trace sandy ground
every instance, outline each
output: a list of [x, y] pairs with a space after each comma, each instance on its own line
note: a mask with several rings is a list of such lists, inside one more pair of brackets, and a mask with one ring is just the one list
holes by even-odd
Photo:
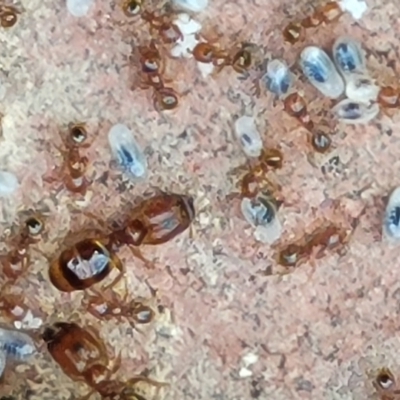
[[[194, 196], [197, 214], [192, 237], [187, 232], [163, 246], [143, 248], [143, 253], [157, 265], [150, 271], [125, 248], [119, 253], [126, 266], [130, 298], [149, 295], [145, 280], [158, 289], [160, 313], [144, 334], [133, 331], [126, 322], [96, 320], [81, 307], [82, 294], [61, 294], [48, 281], [46, 258], [33, 251], [29, 274], [12, 290], [24, 292], [24, 303], [45, 323], [73, 320], [96, 327], [112, 355], [121, 351], [123, 361], [117, 377], [122, 380], [147, 369], [153, 379], [169, 382], [171, 386], [158, 394], [159, 399], [243, 400], [248, 399], [374, 399], [370, 372], [385, 365], [400, 373], [399, 318], [400, 292], [398, 250], [380, 241], [380, 228], [385, 196], [400, 183], [398, 175], [400, 147], [396, 125], [400, 122], [399, 115], [381, 116], [367, 126], [335, 125], [334, 152], [323, 159], [316, 158], [301, 127], [282, 111], [281, 102], [274, 106], [270, 95], [252, 96], [250, 81], [240, 81], [234, 71], [228, 68], [215, 77], [202, 78], [194, 60], [168, 60], [167, 71], [177, 91], [185, 94], [177, 111], [161, 114], [154, 111], [149, 91], [131, 90], [133, 66], [128, 63], [132, 46], [150, 40], [144, 25], [127, 19], [116, 2], [97, 0], [87, 16], [77, 19], [67, 13], [64, 1], [31, 0], [20, 3], [24, 11], [13, 29], [0, 29], [3, 133], [0, 149], [0, 166], [17, 174], [22, 186], [10, 199], [1, 199], [1, 227], [5, 237], [7, 229], [18, 221], [18, 214], [27, 207], [46, 211], [46, 238], [36, 246], [47, 255], [56, 252], [69, 230], [76, 232], [91, 223], [83, 211], [90, 211], [105, 220], [119, 216], [151, 186]], [[242, 218], [237, 200], [226, 200], [238, 182], [231, 172], [247, 161], [232, 133], [233, 118], [244, 113], [254, 115], [266, 145], [279, 147], [285, 156], [283, 168], [276, 173], [286, 200], [281, 210], [284, 240], [291, 240], [325, 216], [321, 205], [332, 199], [341, 199], [343, 219], [355, 217], [367, 206], [344, 256], [329, 254], [314, 265], [307, 263], [284, 277], [261, 273], [273, 264], [273, 249], [254, 240], [253, 231]], [[330, 47], [337, 36], [346, 33], [360, 40], [367, 51], [370, 71], [380, 84], [390, 84], [400, 72], [398, 45], [400, 6], [396, 1], [367, 0], [369, 11], [359, 23], [346, 14], [338, 23], [312, 31], [304, 43], [294, 46], [283, 43], [281, 31], [289, 21], [305, 16], [311, 7], [324, 2], [273, 0], [210, 0], [210, 7], [197, 17], [205, 30], [216, 31], [225, 45], [242, 39], [264, 45], [270, 55], [294, 62], [305, 43]], [[77, 399], [89, 391], [86, 385], [71, 381], [50, 357], [43, 343], [39, 343], [39, 353], [30, 363], [9, 365], [0, 390], [1, 395], [13, 394], [17, 399]], [[63, 161], [55, 147], [69, 122], [86, 121], [93, 142], [87, 153], [91, 166], [88, 173], [95, 180], [84, 200], [42, 180]], [[106, 136], [111, 125], [120, 122], [130, 126], [149, 159], [149, 179], [138, 185], [126, 184], [117, 172], [105, 181], [111, 158]], [[298, 80], [315, 119], [324, 118], [328, 104], [310, 85]], [[335, 170], [321, 168], [337, 155], [340, 164]], [[5, 313], [0, 321], [11, 325]]]

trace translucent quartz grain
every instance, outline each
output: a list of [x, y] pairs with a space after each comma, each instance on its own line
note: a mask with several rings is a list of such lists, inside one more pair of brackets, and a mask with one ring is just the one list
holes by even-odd
[[171, 56], [178, 58], [184, 57], [185, 58], [192, 58], [193, 56], [191, 52], [197, 44], [199, 42], [196, 34], [202, 29], [202, 25], [193, 19], [187, 14], [181, 12], [174, 21], [174, 24], [178, 27], [182, 34], [183, 38], [179, 39], [175, 45], [171, 50]]
[[193, 35], [197, 33], [201, 30], [202, 26], [200, 23], [190, 17], [188, 14], [184, 13], [179, 13], [174, 21], [174, 22], [178, 27], [183, 35]]
[[18, 189], [19, 185], [18, 178], [12, 173], [5, 171], [0, 171], [0, 197], [7, 197], [11, 195]]
[[66, 1], [67, 9], [72, 16], [77, 17], [82, 17], [88, 14], [89, 10], [94, 3], [94, 0], [68, 0]]
[[249, 116], [240, 116], [235, 122], [234, 129], [235, 135], [241, 146], [243, 150], [247, 156], [256, 158], [260, 156], [263, 148], [263, 145], [260, 134], [257, 129], [254, 118]]
[[173, 0], [173, 5], [177, 8], [187, 11], [192, 12], [200, 12], [204, 10], [208, 5], [208, 0]]
[[342, 1], [338, 1], [339, 6], [344, 12], [348, 12], [354, 19], [359, 20], [363, 17], [368, 8], [368, 6], [365, 0], [340, 0]]

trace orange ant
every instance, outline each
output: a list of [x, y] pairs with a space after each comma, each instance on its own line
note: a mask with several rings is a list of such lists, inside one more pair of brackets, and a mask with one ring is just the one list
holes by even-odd
[[283, 31], [284, 40], [293, 45], [305, 39], [305, 33], [306, 29], [318, 27], [323, 23], [328, 24], [335, 22], [340, 18], [343, 13], [343, 11], [340, 7], [339, 3], [335, 1], [331, 1], [323, 6], [316, 8], [313, 14], [305, 18], [299, 22], [292, 22], [287, 25]]
[[3, 267], [3, 274], [13, 282], [14, 282], [27, 271], [30, 264], [30, 260], [29, 247], [33, 244], [35, 244], [40, 241], [44, 228], [44, 223], [41, 217], [35, 213], [26, 219], [23, 224], [18, 230], [17, 234], [9, 240], [9, 245], [12, 249], [7, 253], [0, 256], [0, 262]]
[[[90, 147], [90, 143], [87, 143], [87, 132], [84, 123], [79, 123], [77, 124], [70, 124], [67, 137], [62, 139], [64, 143], [64, 148], [56, 147], [58, 151], [62, 154], [64, 161], [61, 169], [61, 173], [64, 185], [67, 190], [73, 193], [78, 193], [85, 196], [87, 189], [91, 182], [86, 178], [87, 166], [89, 161], [87, 157], [81, 155], [81, 149]], [[55, 179], [51, 177], [47, 177], [43, 179], [49, 183], [53, 183]]]

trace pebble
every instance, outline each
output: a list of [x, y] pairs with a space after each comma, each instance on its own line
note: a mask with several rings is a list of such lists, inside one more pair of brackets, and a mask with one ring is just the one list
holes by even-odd
[[173, 5], [177, 8], [187, 11], [192, 12], [200, 12], [204, 10], [208, 5], [208, 0], [173, 0]]
[[18, 179], [13, 173], [5, 171], [0, 171], [0, 197], [7, 197], [11, 195], [18, 189], [19, 185]]
[[94, 4], [94, 0], [67, 0], [66, 4], [69, 12], [72, 16], [77, 17], [82, 17], [88, 14], [89, 10], [92, 6]]

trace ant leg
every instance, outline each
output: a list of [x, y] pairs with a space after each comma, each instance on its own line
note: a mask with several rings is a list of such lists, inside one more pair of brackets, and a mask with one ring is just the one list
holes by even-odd
[[149, 289], [150, 291], [151, 297], [155, 298], [157, 296], [158, 290], [159, 289], [154, 289], [149, 283], [147, 279], [146, 278], [145, 283]]
[[[85, 169], [88, 166], [89, 162], [89, 158], [86, 156], [80, 156], [79, 163], [80, 164], [82, 164]], [[90, 146], [85, 146], [88, 147]], [[82, 145], [81, 147], [83, 147]]]
[[[22, 276], [26, 273], [30, 263], [30, 258], [28, 254], [25, 254], [18, 264], [12, 264], [8, 257], [6, 255], [3, 264], [3, 273], [11, 280], [7, 283], [9, 284], [13, 284]], [[12, 267], [15, 265], [16, 267], [19, 263], [20, 268], [16, 269]]]
[[104, 290], [108, 290], [112, 288], [118, 284], [124, 276], [125, 274], [125, 267], [123, 263], [121, 262], [117, 256], [113, 255], [111, 259], [116, 269], [118, 269], [119, 273], [118, 274], [110, 284], [106, 285], [103, 289]]
[[119, 283], [124, 276], [124, 272], [120, 272], [112, 282], [105, 286], [103, 288], [104, 292], [105, 290], [109, 290], [111, 289]]
[[196, 40], [203, 42], [205, 42], [212, 45], [219, 46], [220, 38], [221, 37], [219, 33], [215, 30], [217, 29], [212, 29], [214, 30], [210, 31], [206, 34], [204, 32], [202, 33], [196, 33], [195, 36]]
[[143, 382], [155, 387], [159, 390], [156, 391], [158, 392], [161, 388], [170, 386], [168, 383], [164, 382], [159, 382], [141, 375], [138, 375], [133, 377], [126, 382], [126, 387], [132, 388], [137, 384], [141, 382]]
[[174, 80], [170, 78], [165, 78], [164, 76], [163, 81], [165, 83], [173, 83], [174, 81]]
[[219, 54], [220, 53], [216, 53], [213, 63], [214, 67], [214, 72], [215, 74], [219, 74], [224, 68], [231, 65], [231, 63], [227, 56], [223, 53]]
[[193, 224], [194, 223], [190, 224], [189, 229], [189, 239], [193, 240], [195, 238], [196, 234], [196, 230]]
[[117, 356], [113, 364], [114, 364], [112, 368], [108, 371], [110, 372], [107, 377], [108, 379], [115, 373], [120, 369], [122, 361], [121, 351], [120, 351]]
[[29, 268], [30, 262], [31, 259], [29, 254], [25, 254], [25, 255], [21, 261], [21, 271], [19, 277], [21, 277], [26, 274]]
[[95, 287], [97, 285], [94, 285], [87, 289], [88, 290], [84, 293], [87, 293], [87, 296], [83, 297], [88, 299], [86, 300], [95, 300], [102, 299], [106, 300], [106, 296], [104, 290], [101, 290]]
[[133, 255], [137, 258], [144, 262], [145, 266], [150, 269], [154, 269], [154, 264], [152, 263], [144, 257], [139, 249], [135, 246], [129, 246], [129, 248]]
[[152, 87], [152, 85], [151, 85], [146, 81], [144, 81], [142, 80], [137, 87], [132, 87], [132, 91], [133, 90], [137, 88], [138, 88], [142, 90], [146, 90]]
[[314, 276], [316, 270], [318, 266], [316, 260], [317, 259], [314, 259], [310, 260], [310, 262], [311, 269], [308, 273], [308, 279], [312, 279]]
[[255, 78], [252, 82], [253, 85], [252, 86], [251, 90], [254, 96], [256, 97], [260, 97], [261, 93], [261, 87], [260, 78]]
[[123, 297], [122, 296], [122, 301], [125, 305], [127, 302], [129, 294], [128, 283], [127, 279], [126, 278], [124, 282], [125, 289], [125, 293]]
[[[61, 155], [64, 159], [67, 159], [68, 154], [69, 156], [69, 151], [68, 151], [61, 147], [55, 144], [53, 144], [53, 146]], [[61, 138], [64, 144], [65, 146], [65, 142], [63, 138]]]
[[[3, 268], [2, 269], [3, 274], [10, 280], [15, 281], [16, 277], [16, 273], [12, 266], [11, 262], [9, 261], [7, 256], [3, 256], [1, 262]], [[8, 285], [11, 282], [7, 282]]]
[[86, 395], [85, 396], [80, 398], [80, 400], [89, 400], [96, 392], [97, 391], [93, 390], [91, 391]]
[[87, 217], [96, 221], [96, 222], [103, 230], [108, 231], [110, 230], [110, 228], [106, 222], [98, 216], [89, 211], [82, 211], [83, 214]]
[[92, 305], [97, 299], [101, 299], [101, 297], [98, 298], [94, 296], [88, 296], [87, 298], [82, 300], [82, 304], [87, 312], [89, 313], [96, 318], [100, 320], [101, 320], [104, 318], [104, 314], [103, 314], [100, 312], [94, 307]]
[[160, 96], [157, 91], [158, 90], [154, 89], [153, 98], [152, 97], [153, 102], [153, 106], [154, 108], [157, 113], [162, 114], [163, 110], [160, 103]]

